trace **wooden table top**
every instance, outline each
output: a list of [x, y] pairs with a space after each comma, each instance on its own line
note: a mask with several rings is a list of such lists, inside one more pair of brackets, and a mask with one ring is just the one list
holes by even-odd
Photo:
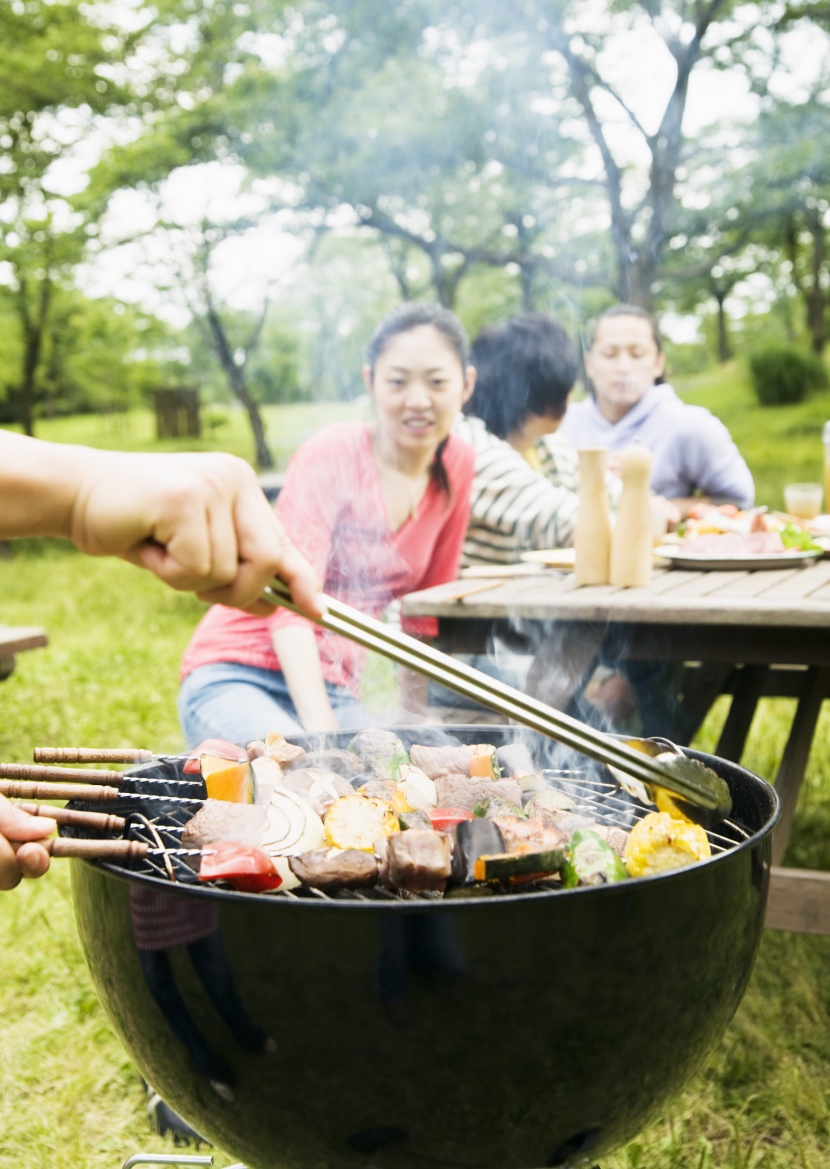
[[[812, 565], [752, 571], [707, 571], [657, 567], [645, 588], [623, 589], [612, 585], [577, 587], [573, 575], [549, 570], [513, 578], [452, 582], [405, 596], [401, 602], [404, 615], [486, 619], [519, 618], [546, 620], [554, 619], [688, 625], [693, 624], [830, 628], [830, 558]], [[472, 591], [459, 599], [458, 592], [466, 585]]]

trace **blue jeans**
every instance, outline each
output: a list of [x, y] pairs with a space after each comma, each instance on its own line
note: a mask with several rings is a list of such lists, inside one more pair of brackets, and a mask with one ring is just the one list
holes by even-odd
[[[288, 736], [304, 733], [282, 672], [235, 663], [217, 663], [194, 669], [182, 683], [178, 701], [179, 717], [188, 750], [212, 736], [243, 745], [253, 740], [262, 739], [272, 730]], [[340, 728], [359, 730], [374, 724], [378, 721], [343, 687], [326, 682], [327, 692]]]

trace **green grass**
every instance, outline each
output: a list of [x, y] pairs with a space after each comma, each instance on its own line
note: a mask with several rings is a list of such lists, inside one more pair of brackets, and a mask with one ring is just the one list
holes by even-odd
[[[5, 623], [45, 625], [49, 632], [48, 648], [21, 655], [14, 675], [0, 685], [0, 759], [29, 762], [34, 744], [137, 745], [172, 751], [181, 745], [175, 710], [178, 661], [202, 609], [197, 601], [162, 588], [152, 577], [117, 562], [90, 560], [63, 546], [25, 542], [15, 545], [13, 559], [0, 561], [0, 615]], [[115, 1039], [90, 984], [75, 930], [66, 865], [56, 861], [48, 877], [0, 898], [0, 981], [3, 1022], [0, 1026], [0, 1169], [116, 1169], [137, 1151], [174, 1152], [172, 1141], [156, 1136], [149, 1127], [139, 1077]], [[830, 1162], [830, 1122], [826, 1086], [830, 1081], [830, 939], [767, 932], [747, 995], [731, 1026], [699, 1075], [662, 1118], [622, 1151], [604, 1161], [603, 1169], [824, 1169]], [[709, 406], [728, 423], [757, 477], [760, 499], [778, 506], [783, 482], [820, 476], [820, 424], [830, 416], [830, 396], [816, 397], [799, 407], [760, 410], [737, 368], [683, 382], [685, 398]], [[820, 720], [786, 863], [830, 869], [830, 726], [826, 712]], [[122, 434], [92, 417], [42, 424], [42, 437], [132, 449], [156, 449], [149, 414], [135, 413]], [[762, 775], [774, 775], [793, 711], [788, 699], [762, 702], [744, 763]], [[281, 466], [293, 445], [334, 412], [328, 407], [293, 407], [268, 414], [272, 437], [282, 435]], [[247, 454], [250, 446], [243, 418], [236, 418], [210, 445]], [[714, 706], [696, 742], [704, 749], [713, 750], [728, 707], [724, 698]], [[371, 683], [380, 701], [388, 674], [375, 665]], [[234, 1159], [217, 1152], [218, 1169]]]
[[[206, 420], [213, 416], [222, 420], [216, 428], [205, 425], [202, 439], [155, 439], [155, 416], [147, 409], [134, 409], [122, 415], [77, 415], [66, 418], [38, 420], [35, 433], [40, 439], [131, 451], [185, 451], [223, 450], [253, 461], [253, 442], [247, 416], [241, 409], [230, 406], [204, 412]], [[296, 446], [323, 424], [357, 416], [363, 407], [357, 402], [302, 403], [284, 406], [266, 406], [261, 409], [267, 439], [278, 469], [284, 469]]]
[[815, 392], [803, 404], [762, 408], [757, 402], [745, 367], [735, 362], [692, 378], [678, 379], [677, 388], [686, 402], [707, 407], [724, 422], [747, 462], [755, 479], [757, 501], [775, 508], [783, 508], [783, 486], [790, 482], [823, 481], [823, 461], [822, 426], [830, 417], [830, 390]]

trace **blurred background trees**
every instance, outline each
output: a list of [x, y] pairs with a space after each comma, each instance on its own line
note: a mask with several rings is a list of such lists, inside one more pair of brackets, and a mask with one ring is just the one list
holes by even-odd
[[259, 410], [264, 403], [346, 398], [359, 393], [362, 350], [374, 320], [399, 298], [425, 297], [455, 307], [471, 330], [522, 307], [551, 311], [579, 334], [591, 313], [616, 299], [633, 299], [668, 314], [690, 369], [744, 354], [758, 334], [823, 353], [828, 329], [830, 165], [825, 147], [830, 63], [827, 4], [729, 3], [725, 0], [580, 0], [403, 0], [391, 6], [368, 0], [249, 0], [231, 5], [209, 0], [164, 0], [115, 7], [77, 1], [14, 0], [0, 8], [0, 34], [8, 48], [0, 66], [0, 415], [31, 433], [47, 413], [124, 408], [161, 384], [200, 384], [207, 402], [239, 403], [249, 421], [257, 463], [272, 459]]

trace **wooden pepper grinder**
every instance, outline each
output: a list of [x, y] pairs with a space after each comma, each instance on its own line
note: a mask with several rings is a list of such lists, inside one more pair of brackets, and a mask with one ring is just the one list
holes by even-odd
[[608, 584], [611, 546], [611, 526], [607, 491], [605, 479], [607, 463], [607, 449], [603, 447], [582, 448], [578, 452], [579, 477], [578, 504], [574, 536], [575, 563], [574, 570], [575, 580], [578, 585]]
[[646, 448], [638, 444], [623, 450], [620, 459], [620, 470], [623, 487], [611, 542], [610, 583], [622, 587], [644, 587], [650, 579], [653, 557], [653, 525], [650, 498], [650, 484], [652, 456]]

